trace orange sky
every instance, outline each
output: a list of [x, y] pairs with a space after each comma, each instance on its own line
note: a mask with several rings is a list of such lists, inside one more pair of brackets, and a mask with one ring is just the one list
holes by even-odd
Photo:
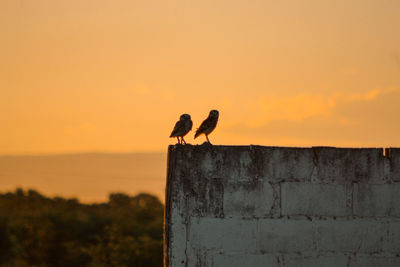
[[[195, 129], [213, 108], [220, 110], [220, 123], [210, 138], [214, 144], [376, 146], [400, 146], [400, 0], [338, 0], [332, 1], [310, 0], [277, 1], [261, 0], [248, 1], [226, 0], [201, 1], [185, 0], [114, 0], [34, 0], [0, 0], [0, 154], [55, 153], [90, 151], [122, 152], [131, 151], [166, 151], [167, 144], [176, 142], [168, 137], [181, 113], [191, 113]], [[186, 139], [192, 143], [204, 143], [205, 137], [193, 140], [193, 131]]]

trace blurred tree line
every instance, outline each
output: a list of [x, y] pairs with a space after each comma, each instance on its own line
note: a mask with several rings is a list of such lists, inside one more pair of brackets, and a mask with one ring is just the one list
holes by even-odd
[[94, 266], [98, 267], [107, 266], [153, 266], [158, 267], [162, 266], [162, 240], [163, 204], [154, 196], [147, 194], [140, 194], [132, 197], [120, 193], [110, 194], [108, 203], [90, 205], [79, 203], [77, 199], [48, 198], [33, 190], [26, 191], [18, 189], [14, 192], [0, 194], [0, 266], [13, 266], [17, 267], [34, 266]]

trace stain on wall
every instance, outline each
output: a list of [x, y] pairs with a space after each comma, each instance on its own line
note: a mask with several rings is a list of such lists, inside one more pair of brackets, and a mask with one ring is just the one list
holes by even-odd
[[385, 149], [377, 148], [344, 148], [322, 147], [303, 148], [248, 146], [213, 146], [205, 144], [198, 146], [169, 146], [166, 198], [164, 257], [166, 266], [214, 267], [219, 266], [277, 266], [281, 267], [296, 266], [400, 266], [400, 148]]

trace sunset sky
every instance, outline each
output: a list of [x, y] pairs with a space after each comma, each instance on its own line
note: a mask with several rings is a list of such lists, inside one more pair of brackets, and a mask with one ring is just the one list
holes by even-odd
[[[212, 108], [221, 112], [219, 124], [210, 138], [214, 144], [244, 144], [302, 146], [320, 145], [329, 146], [400, 146], [400, 0], [295, 0], [291, 1], [183, 0], [52, 0], [0, 0], [0, 154], [49, 154], [100, 151], [109, 152], [166, 151], [167, 145], [177, 141], [168, 137], [175, 123], [183, 112], [191, 114], [196, 129]], [[190, 143], [204, 143], [204, 136], [194, 140], [192, 131], [185, 139]]]

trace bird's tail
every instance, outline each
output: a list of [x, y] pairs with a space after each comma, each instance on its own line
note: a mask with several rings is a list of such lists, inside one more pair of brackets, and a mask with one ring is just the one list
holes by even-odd
[[194, 137], [196, 139], [201, 133], [197, 130]]

